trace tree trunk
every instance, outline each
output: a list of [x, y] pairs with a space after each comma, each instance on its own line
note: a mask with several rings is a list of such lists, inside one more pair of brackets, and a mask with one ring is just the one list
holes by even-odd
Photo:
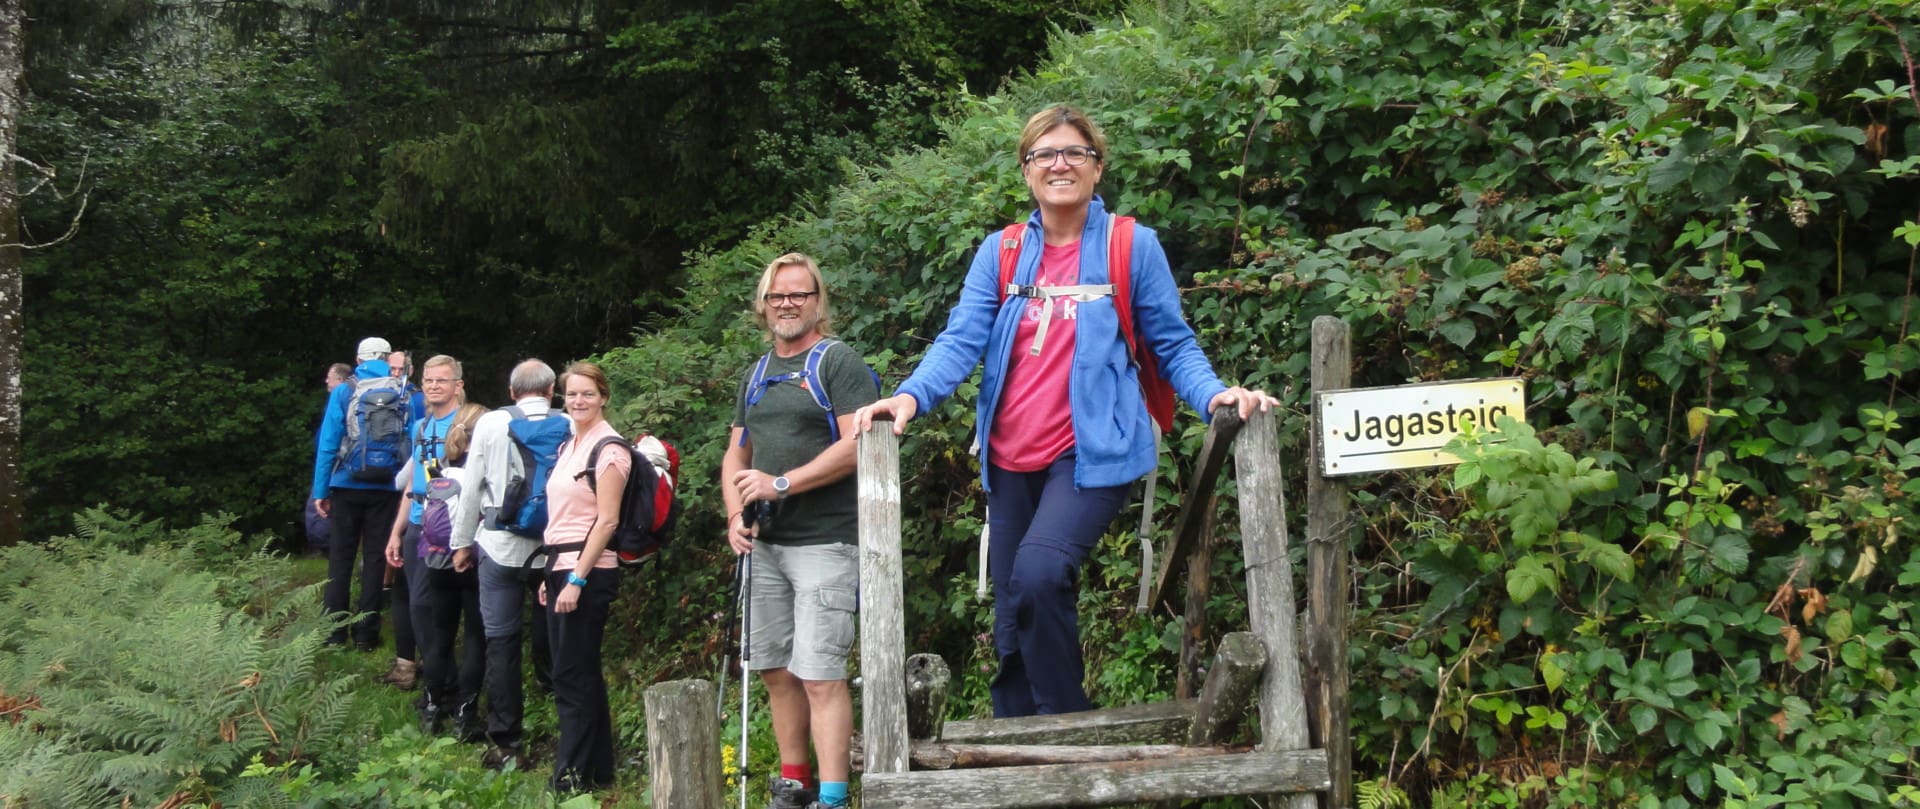
[[22, 320], [22, 254], [19, 245], [20, 202], [13, 160], [17, 144], [18, 119], [21, 112], [23, 61], [22, 0], [0, 0], [0, 547], [16, 544], [21, 540], [24, 523], [24, 502], [22, 474], [21, 389], [23, 325]]

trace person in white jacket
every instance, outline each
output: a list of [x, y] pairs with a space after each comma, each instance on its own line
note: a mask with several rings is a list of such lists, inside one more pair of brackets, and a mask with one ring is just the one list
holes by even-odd
[[[556, 375], [550, 365], [533, 358], [516, 365], [508, 382], [515, 407], [492, 410], [477, 421], [467, 462], [468, 487], [454, 515], [452, 540], [455, 570], [466, 570], [478, 564], [482, 623], [488, 646], [485, 680], [488, 748], [484, 764], [496, 769], [512, 758], [525, 767], [521, 629], [525, 609], [532, 604], [544, 571], [527, 567], [542, 540], [487, 526], [499, 506], [514, 475], [525, 475], [508, 429], [517, 411], [526, 419], [565, 418], [551, 408]], [[551, 658], [543, 616], [532, 621], [532, 652], [536, 681], [546, 688], [551, 681]]]

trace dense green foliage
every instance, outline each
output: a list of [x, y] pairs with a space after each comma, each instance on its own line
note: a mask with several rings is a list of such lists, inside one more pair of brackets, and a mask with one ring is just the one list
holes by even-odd
[[669, 3], [599, 0], [481, 3], [427, 0], [180, 3], [157, 0], [28, 0], [29, 108], [21, 138], [23, 154], [58, 171], [58, 179], [27, 203], [27, 242], [56, 242], [79, 219], [75, 238], [30, 253], [26, 269], [25, 450], [31, 536], [60, 532], [62, 516], [98, 502], [168, 516], [227, 510], [245, 530], [290, 528], [303, 498], [324, 369], [371, 333], [424, 356], [447, 352], [467, 361], [470, 395], [497, 404], [511, 362], [538, 355], [557, 365], [624, 340], [674, 296], [685, 250], [735, 242], [746, 229], [838, 179], [844, 163], [933, 139], [933, 116], [958, 92], [990, 90], [1008, 70], [1034, 59], [1051, 19], [1077, 25], [1075, 14], [1112, 8], [1113, 0], [1087, 0], [1047, 11], [1001, 0], [967, 0], [926, 8], [811, 0]]

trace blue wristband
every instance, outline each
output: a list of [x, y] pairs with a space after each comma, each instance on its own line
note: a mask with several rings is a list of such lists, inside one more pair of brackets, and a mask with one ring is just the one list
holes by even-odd
[[587, 579], [580, 576], [576, 573], [569, 572], [568, 576], [567, 583], [574, 586], [585, 587], [588, 583]]

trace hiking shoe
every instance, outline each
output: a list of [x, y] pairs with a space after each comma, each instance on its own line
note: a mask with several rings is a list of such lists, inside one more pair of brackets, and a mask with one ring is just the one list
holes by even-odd
[[429, 699], [419, 710], [419, 717], [423, 734], [430, 737], [438, 735], [444, 731], [448, 714], [441, 707]]
[[486, 738], [485, 720], [479, 709], [476, 698], [454, 708], [453, 716], [456, 738], [460, 743], [470, 743], [482, 741]]
[[525, 771], [530, 763], [528, 758], [521, 749], [512, 747], [492, 746], [484, 753], [482, 761], [484, 768], [491, 770], [499, 770], [504, 769], [508, 762], [513, 762], [515, 771]]
[[414, 690], [418, 684], [418, 665], [415, 661], [407, 660], [403, 658], [395, 658], [393, 665], [386, 673], [379, 678], [379, 682], [390, 684], [401, 690]]
[[850, 803], [828, 804], [816, 800], [808, 804], [804, 809], [848, 809], [851, 805]]
[[807, 809], [816, 802], [817, 795], [814, 791], [807, 788], [803, 782], [775, 775], [771, 780], [769, 791], [772, 798], [767, 809]]

